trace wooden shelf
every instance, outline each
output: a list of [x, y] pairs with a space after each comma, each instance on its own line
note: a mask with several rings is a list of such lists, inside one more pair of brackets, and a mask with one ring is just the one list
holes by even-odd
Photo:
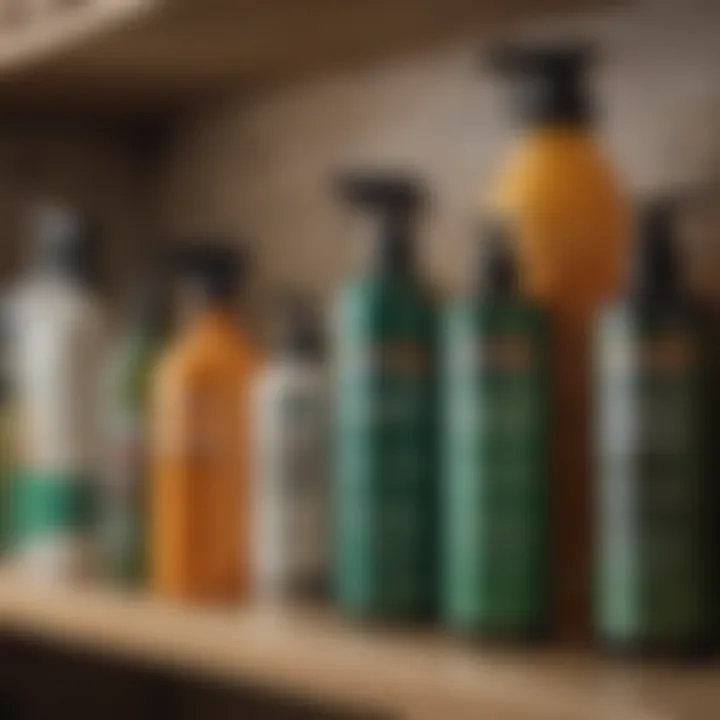
[[200, 611], [165, 605], [147, 597], [121, 595], [104, 589], [38, 588], [5, 573], [0, 575], [0, 631], [60, 643], [64, 646], [164, 669], [194, 673], [198, 676], [250, 685], [398, 717], [425, 720], [468, 720], [486, 716], [498, 720], [581, 720], [601, 717], [616, 720], [693, 720], [713, 717], [720, 704], [720, 667], [671, 668], [608, 664], [584, 654], [542, 650], [529, 653], [489, 651], [463, 645], [430, 632], [396, 633], [350, 627], [324, 613], [298, 612], [283, 615], [255, 608], [227, 611]]
[[364, 0], [350, 3], [333, 0], [75, 0], [68, 8], [25, 23], [17, 29], [0, 30], [0, 100], [5, 112], [36, 110], [108, 111], [112, 113], [156, 113], [173, 112], [231, 89], [256, 89], [315, 71], [464, 38], [469, 40], [517, 20], [541, 17], [557, 11], [611, 4], [606, 0], [516, 0], [509, 2], [466, 0]]

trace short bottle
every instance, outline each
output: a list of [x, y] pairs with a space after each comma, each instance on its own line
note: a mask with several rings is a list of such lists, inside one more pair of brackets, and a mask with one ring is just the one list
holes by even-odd
[[328, 591], [330, 560], [329, 391], [322, 336], [312, 312], [304, 301], [297, 299], [288, 308], [284, 325], [281, 351], [262, 368], [255, 382], [253, 394], [253, 420], [255, 437], [253, 490], [254, 556], [255, 591], [261, 600], [272, 603], [325, 600]]
[[672, 204], [657, 201], [649, 207], [642, 221], [632, 280], [626, 294], [604, 310], [598, 323], [595, 349], [597, 558], [596, 567], [595, 630], [602, 644], [612, 649], [685, 653], [700, 650], [710, 637], [711, 577], [709, 559], [709, 427], [709, 330], [706, 318], [684, 290], [675, 247]]
[[444, 446], [444, 569], [442, 602], [445, 625], [460, 633], [512, 640], [530, 640], [545, 634], [549, 625], [549, 502], [548, 493], [550, 448], [549, 352], [548, 319], [542, 307], [522, 295], [518, 285], [514, 248], [506, 228], [496, 226], [485, 229], [480, 264], [471, 296], [451, 303], [445, 319], [444, 350], [445, 441]]
[[127, 585], [145, 584], [147, 572], [147, 537], [149, 490], [149, 412], [150, 390], [156, 365], [168, 339], [171, 321], [170, 300], [167, 286], [159, 272], [135, 288], [128, 304], [127, 316], [112, 354], [108, 371], [108, 460], [102, 508], [104, 556], [107, 574], [114, 580]]
[[151, 582], [156, 594], [175, 601], [206, 604], [234, 602], [247, 599], [250, 591], [250, 387], [257, 365], [255, 346], [248, 335], [237, 326], [235, 305], [241, 262], [238, 252], [231, 246], [210, 240], [185, 246], [179, 253], [180, 272], [184, 279], [186, 308], [184, 326], [160, 358], [152, 387], [151, 432], [152, 451]]
[[411, 621], [425, 619], [437, 611], [437, 546], [436, 407], [435, 320], [434, 303], [416, 267], [414, 250], [416, 215], [423, 197], [422, 185], [413, 177], [378, 174], [351, 174], [339, 183], [344, 200], [374, 216], [378, 227], [371, 240], [370, 263], [340, 291], [334, 323], [336, 473], [335, 492], [336, 593], [341, 610], [358, 619]]
[[13, 454], [16, 465], [10, 477], [10, 527], [9, 552], [16, 567], [41, 580], [70, 580], [96, 574], [99, 569], [99, 545], [96, 532], [96, 516], [101, 480], [101, 397], [103, 368], [106, 360], [104, 311], [94, 289], [97, 240], [94, 228], [71, 208], [50, 205], [37, 207], [31, 215], [32, 258], [28, 272], [9, 298], [5, 320], [9, 358], [10, 394], [16, 426]]

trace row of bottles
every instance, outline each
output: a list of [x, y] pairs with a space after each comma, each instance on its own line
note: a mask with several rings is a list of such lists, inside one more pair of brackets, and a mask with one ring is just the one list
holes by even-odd
[[[332, 316], [331, 373], [324, 372], [322, 338], [308, 309], [296, 302], [281, 358], [266, 359], [235, 320], [235, 297], [247, 271], [237, 250], [208, 239], [176, 248], [171, 275], [180, 278], [182, 313], [171, 312], [165, 292], [143, 294], [140, 313], [124, 335], [108, 378], [103, 368], [110, 344], [93, 285], [93, 229], [71, 213], [53, 209], [36, 214], [34, 271], [9, 298], [4, 326], [14, 428], [8, 485], [8, 557], [19, 566], [46, 578], [86, 575], [97, 551], [96, 520], [101, 517], [108, 564], [118, 578], [149, 582], [159, 595], [185, 602], [230, 602], [257, 594], [272, 600], [332, 595], [347, 614], [364, 619], [426, 619], [439, 614], [458, 632], [523, 638], [546, 634], [575, 635], [591, 601], [596, 630], [608, 644], [694, 646], [709, 635], [714, 578], [710, 560], [711, 395], [707, 390], [713, 352], [709, 323], [684, 293], [675, 261], [671, 210], [660, 204], [643, 218], [632, 280], [621, 294], [622, 270], [629, 257], [628, 212], [592, 136], [592, 108], [583, 80], [588, 54], [576, 49], [533, 51], [513, 49], [496, 55], [494, 65], [522, 79], [517, 105], [525, 132], [483, 211], [482, 253], [467, 295], [442, 308], [417, 269], [414, 237], [427, 191], [419, 179], [399, 174], [346, 173], [336, 185], [343, 202], [376, 218], [369, 263], [341, 291]], [[102, 397], [112, 397], [110, 460], [104, 455]]]

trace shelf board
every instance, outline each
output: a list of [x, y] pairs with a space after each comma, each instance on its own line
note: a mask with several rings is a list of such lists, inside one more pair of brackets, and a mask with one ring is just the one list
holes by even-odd
[[149, 597], [124, 595], [103, 588], [37, 587], [5, 571], [0, 574], [0, 632], [40, 639], [85, 652], [231, 683], [235, 682], [395, 717], [428, 720], [440, 717], [450, 720], [490, 717], [500, 720], [575, 720], [592, 717], [611, 717], [615, 720], [684, 720], [711, 716], [720, 704], [720, 667], [681, 668], [610, 665], [579, 652], [539, 650], [528, 653], [480, 650], [428, 631], [393, 632], [349, 626], [327, 613], [304, 611], [282, 614], [256, 608], [204, 611], [166, 605]]
[[0, 100], [4, 111], [48, 110], [105, 111], [113, 113], [169, 113], [236, 88], [255, 90], [306, 74], [460, 39], [471, 39], [515, 21], [544, 17], [550, 13], [616, 4], [606, 0], [516, 0], [509, 2], [470, 0], [364, 0], [350, 3], [333, 0], [86, 0], [82, 5], [2, 39], [0, 51]]

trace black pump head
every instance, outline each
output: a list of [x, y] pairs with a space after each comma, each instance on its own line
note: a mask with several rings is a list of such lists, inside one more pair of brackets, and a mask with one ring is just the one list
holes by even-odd
[[90, 283], [96, 279], [98, 260], [97, 256], [99, 235], [96, 226], [83, 216], [70, 207], [53, 204], [38, 204], [31, 209], [29, 217], [30, 233], [33, 243], [34, 265], [40, 269], [61, 274], [79, 281]]
[[174, 252], [175, 266], [182, 275], [209, 301], [223, 302], [232, 299], [245, 274], [247, 263], [246, 255], [230, 242], [217, 238], [195, 238], [178, 246]]
[[676, 249], [676, 209], [674, 201], [665, 198], [649, 202], [643, 211], [640, 222], [640, 236], [637, 244], [632, 273], [632, 288], [635, 294], [643, 298], [662, 298], [674, 296], [680, 290], [680, 275], [678, 257]]
[[286, 302], [282, 332], [282, 342], [285, 353], [290, 356], [300, 359], [317, 360], [323, 355], [324, 345], [322, 334], [316, 316], [307, 300], [297, 295], [287, 298]]
[[366, 172], [356, 171], [343, 174], [337, 178], [336, 185], [341, 197], [353, 205], [377, 214], [381, 222], [381, 226], [377, 240], [375, 260], [382, 269], [399, 274], [410, 272], [413, 264], [412, 247], [415, 217], [425, 202], [428, 194], [423, 182], [414, 175], [390, 172]]
[[480, 289], [487, 297], [506, 297], [511, 296], [517, 291], [517, 266], [515, 254], [510, 235], [506, 227], [498, 222], [493, 222], [482, 229], [480, 256], [477, 281]]
[[497, 72], [510, 76], [515, 81], [514, 98], [515, 111], [523, 124], [534, 126], [555, 125], [588, 125], [592, 120], [594, 113], [586, 82], [587, 71], [594, 60], [595, 54], [591, 47], [585, 43], [530, 47], [515, 45], [501, 45], [489, 54], [489, 66]]

